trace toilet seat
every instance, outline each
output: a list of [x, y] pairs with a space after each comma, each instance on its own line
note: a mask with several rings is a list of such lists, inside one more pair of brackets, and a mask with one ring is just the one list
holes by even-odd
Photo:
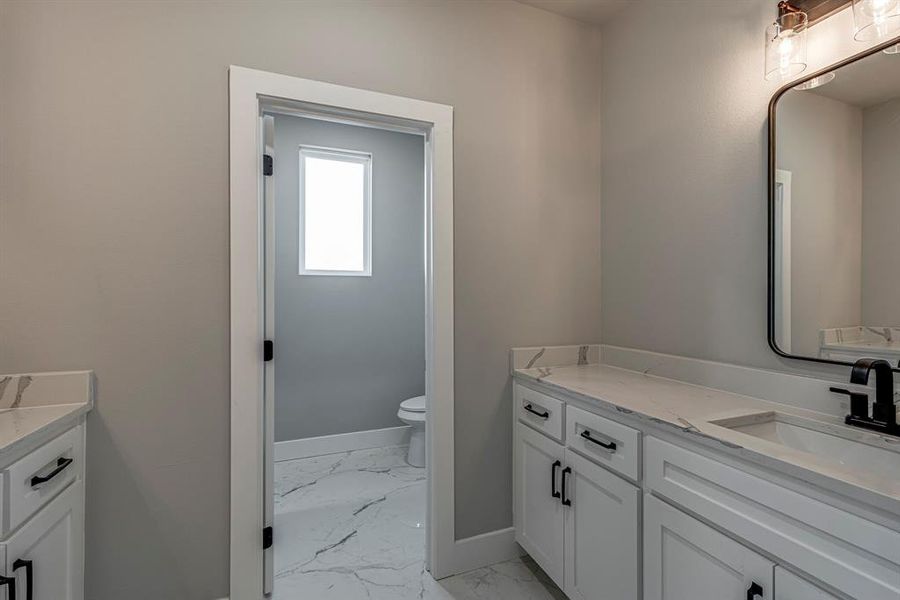
[[413, 397], [403, 401], [400, 406], [400, 410], [403, 411], [413, 413], [426, 413], [426, 396], [422, 395], [422, 396]]

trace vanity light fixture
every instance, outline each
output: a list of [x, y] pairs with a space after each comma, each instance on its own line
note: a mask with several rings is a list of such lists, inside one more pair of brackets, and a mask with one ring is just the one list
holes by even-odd
[[900, 0], [853, 0], [852, 4], [854, 23], [854, 39], [858, 41], [868, 41], [885, 40], [900, 32]]
[[803, 72], [807, 67], [807, 40], [808, 16], [804, 12], [790, 9], [783, 1], [779, 6], [780, 15], [766, 30], [765, 36], [766, 48], [766, 69], [765, 76], [767, 80], [786, 82]]
[[794, 87], [795, 90], [799, 90], [801, 91], [814, 89], [833, 81], [836, 75], [834, 72], [829, 72], [812, 78]]

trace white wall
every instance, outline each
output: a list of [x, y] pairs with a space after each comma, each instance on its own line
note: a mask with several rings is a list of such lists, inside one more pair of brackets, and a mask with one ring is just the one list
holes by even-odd
[[[778, 85], [764, 81], [764, 29], [775, 18], [775, 3], [767, 0], [687, 0], [680, 2], [635, 1], [604, 26], [602, 53], [602, 280], [602, 343], [741, 364], [807, 372], [819, 370], [810, 363], [781, 360], [768, 348], [766, 330], [767, 251], [766, 136], [767, 103]], [[850, 13], [846, 10], [809, 30], [810, 72], [864, 49], [864, 45], [852, 41]]]
[[[396, 414], [402, 400], [425, 393], [424, 136], [275, 114], [275, 343], [277, 348], [275, 370], [275, 441], [280, 441], [401, 426]], [[372, 274], [368, 277], [347, 277], [299, 275], [299, 146], [304, 144], [372, 153]]]
[[863, 160], [863, 301], [862, 308], [864, 325], [879, 326], [890, 326], [900, 324], [900, 276], [896, 265], [900, 257], [900, 151], [900, 99], [864, 109]]
[[234, 64], [454, 105], [455, 119], [455, 251], [456, 535], [460, 538], [511, 526], [511, 429], [507, 355], [509, 347], [596, 341], [599, 337], [599, 35], [594, 28], [509, 0], [490, 1], [104, 2], [0, 2], [0, 373], [95, 368], [98, 382], [97, 408], [88, 423], [87, 596], [90, 600], [207, 600], [228, 594], [228, 248], [227, 65]]
[[819, 356], [819, 330], [829, 328], [857, 326], [861, 324], [863, 186], [863, 115], [859, 107], [808, 91], [791, 90], [780, 98], [777, 109], [777, 167], [791, 172], [792, 223], [791, 227], [792, 265], [791, 285], [792, 303], [792, 353], [807, 356]]

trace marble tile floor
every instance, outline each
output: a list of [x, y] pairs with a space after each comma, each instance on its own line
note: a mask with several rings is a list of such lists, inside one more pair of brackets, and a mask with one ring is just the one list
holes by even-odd
[[529, 558], [506, 562], [436, 581], [424, 569], [426, 477], [424, 469], [409, 466], [405, 460], [406, 446], [399, 446], [341, 453], [275, 463], [275, 582], [273, 600], [565, 600], [565, 596]]

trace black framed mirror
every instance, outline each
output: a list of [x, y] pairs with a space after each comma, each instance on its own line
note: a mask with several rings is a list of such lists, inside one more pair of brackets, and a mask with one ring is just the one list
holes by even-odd
[[884, 358], [900, 373], [900, 154], [900, 38], [896, 38], [779, 89], [769, 103], [768, 132], [768, 344], [778, 354], [786, 358], [850, 366], [861, 357]]

